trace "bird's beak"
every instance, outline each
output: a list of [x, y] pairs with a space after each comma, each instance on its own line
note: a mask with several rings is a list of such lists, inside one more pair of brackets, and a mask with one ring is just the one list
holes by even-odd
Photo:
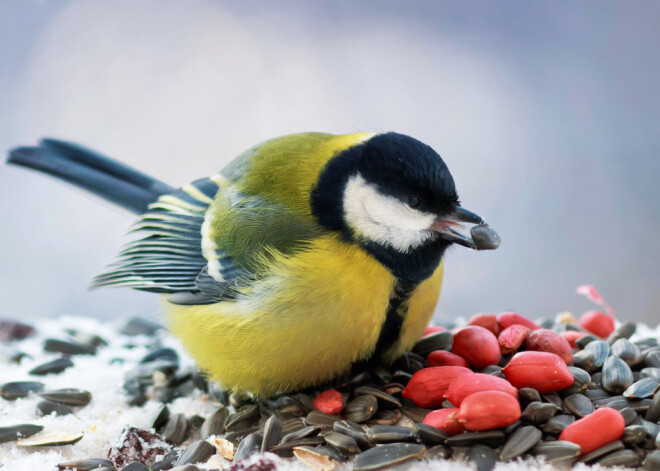
[[[451, 214], [436, 219], [431, 226], [431, 229], [439, 234], [444, 240], [477, 250], [493, 250], [499, 247], [501, 240], [498, 234], [485, 223], [484, 219], [472, 212], [464, 208], [457, 206], [455, 210]], [[475, 224], [470, 231], [470, 237], [462, 233], [456, 229], [465, 229], [463, 223], [470, 224]]]

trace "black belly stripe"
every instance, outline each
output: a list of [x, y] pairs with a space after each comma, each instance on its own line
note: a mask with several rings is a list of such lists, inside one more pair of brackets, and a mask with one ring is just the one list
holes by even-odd
[[353, 371], [358, 371], [372, 365], [377, 364], [381, 361], [383, 356], [393, 345], [399, 337], [408, 307], [408, 302], [417, 284], [399, 279], [396, 283], [389, 301], [385, 319], [382, 325], [378, 340], [375, 348], [370, 358], [364, 359], [354, 363], [353, 367]]

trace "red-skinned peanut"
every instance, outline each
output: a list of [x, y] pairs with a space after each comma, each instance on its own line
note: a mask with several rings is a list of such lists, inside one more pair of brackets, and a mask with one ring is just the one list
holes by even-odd
[[316, 409], [327, 414], [336, 415], [340, 413], [343, 407], [343, 399], [341, 393], [334, 389], [330, 389], [322, 392], [315, 397], [313, 404]]
[[580, 318], [579, 323], [580, 327], [596, 335], [601, 338], [607, 338], [615, 329], [615, 318], [604, 313], [596, 311], [586, 311]]
[[498, 340], [500, 350], [502, 354], [510, 354], [516, 352], [525, 340], [531, 331], [530, 327], [518, 324], [514, 324], [501, 331]]
[[461, 423], [457, 421], [455, 417], [459, 410], [451, 407], [446, 409], [440, 409], [432, 411], [425, 416], [423, 423], [437, 428], [450, 435], [456, 435], [465, 431], [465, 429]]
[[496, 336], [499, 334], [500, 330], [496, 314], [475, 314], [469, 319], [468, 325], [475, 325], [483, 327], [492, 332]]
[[425, 368], [416, 372], [410, 380], [404, 390], [402, 395], [416, 403], [418, 406], [426, 408], [436, 408], [441, 406], [445, 399], [444, 395], [452, 381], [458, 376], [465, 375], [470, 375], [474, 373], [468, 368], [457, 366], [444, 366], [440, 367]]
[[462, 357], [453, 353], [446, 351], [442, 350], [438, 350], [430, 353], [427, 357], [427, 363], [429, 367], [452, 366], [459, 366], [469, 368], [469, 365], [466, 360]]
[[569, 344], [571, 348], [576, 349], [578, 348], [575, 342], [580, 338], [588, 334], [584, 332], [571, 330], [570, 330], [559, 333]]
[[488, 374], [476, 373], [471, 375], [460, 376], [453, 380], [445, 394], [445, 398], [451, 402], [455, 407], [460, 407], [465, 398], [474, 393], [484, 391], [499, 391], [510, 395], [517, 400], [519, 396], [518, 390], [507, 380]]
[[541, 394], [558, 391], [571, 386], [574, 382], [574, 378], [566, 364], [558, 355], [546, 352], [530, 351], [518, 352], [501, 371], [510, 383], [519, 388], [527, 387], [536, 389]]
[[455, 417], [468, 431], [484, 431], [509, 426], [521, 418], [521, 411], [519, 401], [506, 393], [498, 391], [483, 391], [469, 395], [464, 399], [458, 412]]
[[513, 312], [504, 312], [497, 315], [497, 319], [501, 329], [505, 329], [512, 325], [523, 325], [533, 330], [541, 328], [541, 327], [529, 319], [517, 313]]
[[497, 339], [493, 333], [485, 328], [480, 326], [468, 326], [459, 330], [453, 335], [452, 352], [463, 357], [473, 367], [479, 371], [489, 365], [495, 365], [499, 364], [501, 356], [499, 346]]
[[525, 345], [527, 350], [548, 352], [558, 355], [568, 365], [572, 365], [573, 360], [573, 356], [571, 347], [567, 340], [563, 338], [560, 334], [551, 330], [542, 328], [532, 331], [525, 340]]
[[613, 441], [620, 439], [624, 432], [625, 421], [620, 412], [612, 408], [606, 407], [601, 407], [585, 417], [574, 422], [566, 427], [560, 434], [559, 439], [572, 442], [581, 446], [581, 455], [589, 453]]

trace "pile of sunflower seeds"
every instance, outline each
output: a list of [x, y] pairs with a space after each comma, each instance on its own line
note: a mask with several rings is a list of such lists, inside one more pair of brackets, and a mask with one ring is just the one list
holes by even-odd
[[[519, 389], [523, 417], [509, 428], [449, 435], [422, 423], [428, 411], [401, 396], [413, 373], [427, 366], [426, 357], [431, 351], [451, 349], [452, 333], [439, 332], [421, 339], [412, 352], [406, 353], [390, 367], [372, 367], [330, 386], [340, 392], [344, 403], [340, 414], [330, 415], [314, 409], [314, 399], [322, 390], [299, 392], [259, 401], [246, 394], [229, 393], [208, 380], [197, 370], [181, 367], [178, 353], [154, 340], [153, 347], [126, 375], [123, 386], [129, 406], [140, 406], [152, 399], [162, 403], [148, 431], [129, 426], [105, 456], [58, 464], [59, 470], [90, 470], [154, 471], [171, 469], [193, 471], [213, 457], [222, 455], [231, 471], [247, 469], [242, 463], [251, 455], [267, 452], [298, 460], [314, 470], [331, 470], [350, 460], [355, 471], [377, 470], [413, 460], [446, 459], [473, 462], [479, 471], [491, 470], [497, 462], [539, 456], [549, 463], [582, 463], [660, 470], [660, 343], [656, 337], [629, 341], [637, 326], [624, 322], [606, 341], [589, 335], [578, 339], [572, 368], [575, 384], [559, 393], [541, 394], [530, 388]], [[621, 411], [627, 425], [622, 438], [581, 457], [579, 446], [556, 439], [566, 426], [604, 405]], [[0, 386], [0, 397], [8, 401], [30, 394], [39, 394], [38, 414], [66, 415], [90, 402], [92, 394], [81, 389], [71, 388], [48, 391], [40, 381], [6, 383]], [[47, 339], [43, 349], [63, 356], [31, 370], [30, 375], [58, 374], [73, 364], [76, 355], [92, 355], [106, 344], [102, 338], [71, 331], [67, 339]], [[76, 443], [83, 434], [63, 436], [51, 435], [39, 425], [24, 424], [0, 428], [0, 443], [16, 440], [19, 447], [55, 446]], [[208, 417], [170, 413], [169, 402], [199, 392], [218, 405]], [[141, 319], [132, 319], [119, 333], [156, 337], [159, 326]], [[510, 358], [504, 356], [501, 366], [489, 366], [482, 372], [503, 377], [501, 369]], [[578, 327], [546, 321], [541, 326], [559, 331]], [[273, 469], [266, 460], [250, 470]], [[11, 353], [20, 362], [20, 352]]]

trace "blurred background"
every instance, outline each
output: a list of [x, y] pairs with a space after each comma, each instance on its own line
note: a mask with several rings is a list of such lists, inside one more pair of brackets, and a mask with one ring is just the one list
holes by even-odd
[[[4, 0], [0, 2], [0, 150], [33, 143], [44, 136], [73, 140], [129, 163], [174, 186], [214, 173], [247, 147], [269, 138], [301, 131], [347, 132], [392, 130], [409, 134], [431, 145], [443, 156], [454, 176], [464, 206], [481, 214], [502, 235], [500, 250], [482, 254], [455, 247], [446, 256], [446, 279], [436, 315], [439, 320], [511, 309], [534, 318], [568, 310], [578, 314], [594, 306], [574, 292], [578, 284], [593, 283], [622, 319], [659, 323], [660, 141], [660, 2], [446, 1], [334, 1]], [[30, 318], [74, 314], [105, 318], [139, 315], [158, 318], [160, 296], [123, 289], [87, 291], [88, 282], [111, 261], [134, 217], [85, 193], [41, 175], [2, 165], [0, 169], [0, 300], [0, 317]]]

